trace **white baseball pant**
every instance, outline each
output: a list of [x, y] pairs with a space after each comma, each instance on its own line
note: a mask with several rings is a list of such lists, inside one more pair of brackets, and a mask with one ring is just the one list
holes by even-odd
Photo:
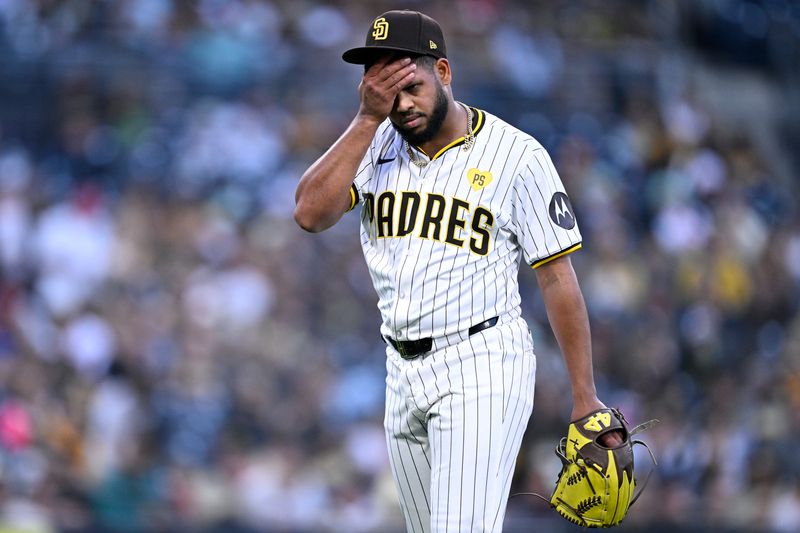
[[408, 532], [501, 532], [513, 473], [522, 438], [533, 408], [536, 361], [530, 332], [523, 318], [514, 318], [475, 334], [457, 344], [406, 361], [392, 346], [387, 346], [387, 382], [385, 424], [391, 466]]

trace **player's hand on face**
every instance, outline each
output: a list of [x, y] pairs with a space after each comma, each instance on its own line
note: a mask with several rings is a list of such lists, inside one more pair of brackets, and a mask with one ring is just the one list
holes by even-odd
[[407, 57], [394, 59], [391, 55], [380, 59], [367, 70], [359, 86], [360, 102], [359, 114], [382, 122], [392, 110], [396, 96], [404, 88], [414, 80], [416, 65]]

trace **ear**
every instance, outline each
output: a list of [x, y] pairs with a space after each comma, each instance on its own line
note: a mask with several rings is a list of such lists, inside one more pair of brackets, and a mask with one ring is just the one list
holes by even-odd
[[452, 78], [450, 66], [448, 60], [443, 58], [439, 58], [436, 62], [434, 66], [434, 70], [441, 82], [444, 86], [450, 85]]

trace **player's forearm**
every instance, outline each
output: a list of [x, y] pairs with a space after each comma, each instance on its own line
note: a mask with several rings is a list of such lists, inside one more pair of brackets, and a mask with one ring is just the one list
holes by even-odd
[[591, 337], [587, 311], [577, 279], [568, 257], [563, 257], [540, 267], [536, 272], [550, 323], [564, 357], [571, 381], [574, 406], [573, 413], [585, 413], [597, 407], [598, 402], [593, 375], [591, 349]]
[[328, 151], [319, 158], [302, 176], [296, 191], [296, 206], [294, 214], [295, 221], [305, 230], [313, 232], [322, 231], [334, 225], [341, 217], [350, 205], [350, 195], [349, 191], [361, 160], [366, 152], [379, 124], [376, 120], [358, 116]]

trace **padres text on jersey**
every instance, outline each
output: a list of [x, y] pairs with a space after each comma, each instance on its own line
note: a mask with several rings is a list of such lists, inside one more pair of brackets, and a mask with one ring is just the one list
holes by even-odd
[[[402, 147], [402, 139], [387, 119], [380, 127], [360, 165], [351, 190], [351, 207], [361, 203], [361, 245], [378, 295], [383, 322], [380, 333], [399, 340], [438, 337], [468, 329], [471, 325], [498, 315], [521, 316], [517, 274], [522, 260], [534, 268], [581, 247], [581, 237], [573, 210], [560, 179], [546, 151], [535, 139], [485, 111], [473, 109], [475, 144], [468, 152], [461, 149], [463, 138], [441, 149], [423, 169], [413, 164]], [[429, 158], [417, 149], [416, 158]]]

